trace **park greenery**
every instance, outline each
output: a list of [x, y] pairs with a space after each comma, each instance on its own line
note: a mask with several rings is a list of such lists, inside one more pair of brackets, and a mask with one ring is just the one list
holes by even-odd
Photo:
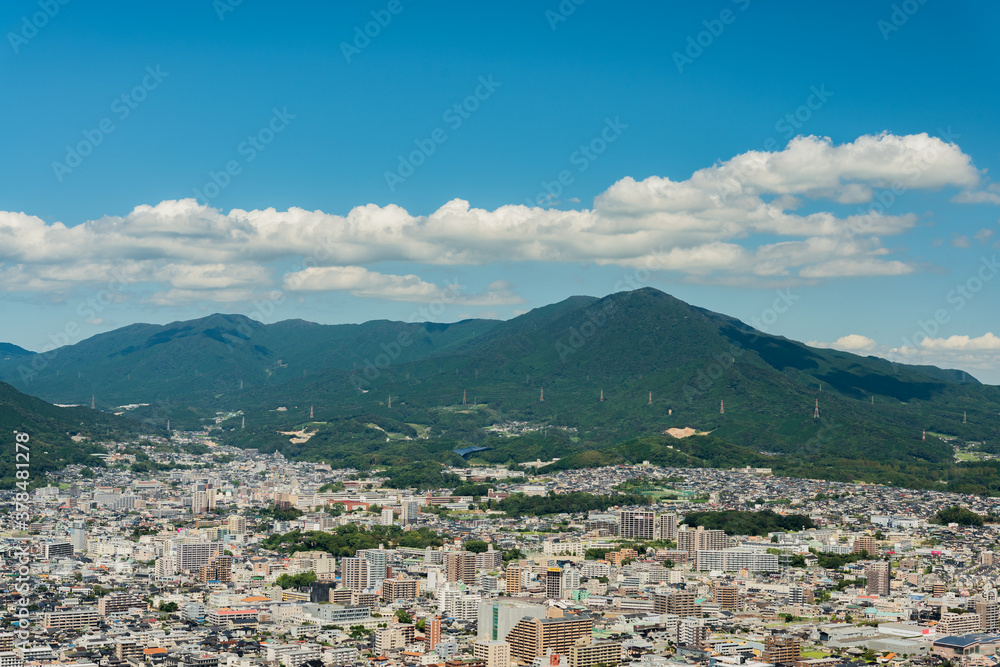
[[692, 527], [702, 526], [706, 529], [722, 529], [729, 535], [751, 535], [762, 536], [776, 532], [800, 531], [816, 527], [813, 521], [807, 516], [800, 514], [781, 515], [767, 509], [755, 512], [734, 510], [722, 510], [724, 511], [694, 512], [685, 515], [685, 523]]
[[415, 530], [405, 531], [398, 526], [374, 526], [367, 528], [353, 524], [336, 527], [332, 532], [295, 530], [287, 533], [271, 535], [261, 543], [264, 548], [288, 554], [293, 554], [300, 551], [324, 551], [336, 557], [353, 557], [358, 550], [377, 549], [381, 543], [387, 548], [402, 547], [416, 548], [437, 547], [443, 546], [445, 540], [429, 528], [422, 527]]

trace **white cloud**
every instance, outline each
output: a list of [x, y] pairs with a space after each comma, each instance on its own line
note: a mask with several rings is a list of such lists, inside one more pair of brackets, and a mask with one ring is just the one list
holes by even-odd
[[997, 370], [1000, 366], [1000, 337], [989, 332], [980, 336], [956, 335], [945, 338], [926, 338], [914, 337], [914, 341], [895, 347], [879, 343], [870, 337], [859, 334], [848, 334], [832, 342], [808, 341], [807, 346], [835, 349], [856, 354], [876, 356], [899, 363], [917, 365], [931, 365], [943, 368], [965, 370], [981, 381], [992, 383], [1000, 382]]
[[986, 244], [994, 236], [995, 230], [987, 228], [983, 228], [974, 233], [974, 238], [981, 244]]
[[990, 183], [980, 190], [966, 190], [953, 197], [952, 200], [958, 203], [979, 203], [1000, 204], [1000, 184], [994, 183]]
[[[201, 300], [231, 301], [277, 288], [296, 275], [295, 291], [345, 291], [364, 297], [411, 301], [439, 300], [443, 288], [414, 275], [378, 273], [373, 264], [399, 261], [419, 266], [487, 265], [498, 260], [526, 262], [586, 262], [676, 272], [695, 282], [737, 284], [788, 283], [854, 276], [902, 275], [916, 270], [914, 263], [882, 246], [882, 238], [907, 232], [917, 224], [918, 217], [906, 211], [859, 206], [849, 216], [815, 208], [802, 214], [804, 200], [859, 204], [872, 201], [877, 189], [961, 188], [963, 198], [992, 190], [958, 146], [924, 134], [901, 136], [882, 133], [839, 145], [820, 137], [796, 137], [782, 151], [746, 153], [697, 171], [684, 182], [655, 176], [638, 181], [626, 176], [597, 197], [591, 210], [568, 210], [510, 205], [484, 211], [455, 198], [427, 216], [417, 216], [396, 205], [360, 205], [342, 216], [297, 208], [223, 212], [190, 199], [139, 206], [123, 217], [109, 216], [70, 227], [23, 213], [0, 212], [0, 290], [11, 292], [68, 292], [78, 286], [98, 286], [119, 272], [128, 283], [152, 285], [153, 303]], [[509, 288], [462, 296], [468, 304], [518, 304], [519, 298]]]
[[806, 344], [814, 347], [829, 348], [861, 354], [875, 350], [878, 344], [875, 340], [866, 336], [858, 334], [850, 334], [841, 337], [831, 343], [826, 343], [815, 341], [811, 341]]
[[282, 288], [292, 292], [347, 291], [357, 297], [378, 298], [396, 301], [429, 303], [436, 301], [474, 306], [507, 305], [525, 303], [514, 291], [513, 285], [506, 281], [496, 281], [490, 284], [485, 292], [473, 294], [466, 293], [462, 285], [452, 284], [444, 288], [427, 282], [412, 274], [404, 276], [380, 273], [360, 267], [312, 267], [288, 274], [284, 277]]
[[1000, 351], [1000, 337], [988, 332], [980, 337], [971, 337], [967, 335], [954, 335], [947, 338], [924, 338], [920, 343], [921, 347], [928, 350], [969, 351]]
[[971, 247], [971, 242], [968, 236], [959, 234], [953, 234], [951, 242], [951, 245], [958, 248], [967, 248]]

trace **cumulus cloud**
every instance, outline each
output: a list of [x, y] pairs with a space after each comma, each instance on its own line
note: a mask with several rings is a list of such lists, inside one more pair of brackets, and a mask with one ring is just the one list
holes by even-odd
[[831, 343], [826, 343], [815, 341], [811, 341], [806, 344], [815, 347], [830, 348], [859, 354], [876, 350], [878, 345], [875, 340], [866, 336], [858, 334], [850, 334], [841, 337]]
[[941, 338], [917, 337], [897, 346], [881, 344], [874, 339], [860, 334], [848, 334], [832, 342], [808, 341], [809, 346], [835, 349], [856, 354], [877, 356], [898, 363], [918, 365], [931, 365], [945, 368], [965, 370], [985, 383], [1000, 383], [997, 369], [1000, 365], [1000, 336], [988, 332], [980, 336], [956, 335]]
[[524, 303], [523, 299], [516, 294], [512, 284], [506, 281], [495, 281], [488, 286], [485, 292], [468, 294], [461, 285], [451, 284], [443, 288], [425, 281], [412, 274], [402, 276], [371, 271], [363, 267], [312, 267], [285, 275], [282, 284], [283, 289], [294, 292], [347, 291], [354, 296], [385, 299], [393, 301], [428, 302], [438, 301], [476, 306], [507, 305]]
[[1000, 204], [1000, 184], [994, 183], [990, 183], [978, 190], [966, 190], [955, 196], [952, 200], [958, 203], [977, 203]]
[[[294, 208], [223, 212], [190, 199], [138, 206], [125, 216], [110, 216], [73, 226], [46, 222], [27, 213], [0, 212], [0, 288], [9, 292], [66, 291], [81, 285], [99, 285], [119, 275], [123, 282], [147, 285], [153, 303], [238, 300], [279, 287], [297, 292], [344, 291], [361, 297], [423, 302], [439, 299], [446, 287], [427, 282], [416, 274], [396, 275], [377, 271], [377, 263], [392, 262], [426, 266], [486, 265], [499, 260], [524, 262], [584, 262], [673, 272], [695, 282], [741, 284], [828, 280], [841, 277], [903, 275], [918, 268], [904, 257], [892, 257], [882, 238], [905, 233], [918, 223], [917, 216], [885, 204], [884, 190], [959, 188], [964, 201], [992, 189], [957, 145], [925, 134], [901, 136], [883, 133], [836, 146], [828, 137], [796, 137], [782, 151], [752, 151], [699, 170], [682, 182], [656, 176], [639, 181], [626, 176], [597, 197], [591, 209], [569, 211], [511, 204], [489, 211], [456, 198], [428, 215], [414, 215], [397, 205], [361, 205], [342, 215]], [[461, 296], [467, 304], [503, 305], [522, 302], [509, 286]], [[849, 215], [823, 209], [823, 201], [855, 207]]]
[[1000, 337], [988, 332], [980, 337], [971, 337], [967, 335], [954, 335], [947, 338], [924, 338], [920, 343], [921, 347], [928, 350], [969, 351], [1000, 351]]

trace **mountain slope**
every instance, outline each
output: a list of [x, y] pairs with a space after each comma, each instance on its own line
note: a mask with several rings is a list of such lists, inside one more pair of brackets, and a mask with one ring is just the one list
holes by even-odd
[[10, 343], [0, 343], [0, 361], [29, 356], [35, 353]]
[[[476, 456], [494, 463], [602, 451], [630, 438], [655, 436], [672, 427], [691, 427], [712, 433], [716, 454], [708, 457], [700, 446], [697, 461], [720, 463], [730, 461], [718, 444], [764, 454], [761, 460], [741, 455], [746, 464], [773, 465], [819, 478], [885, 469], [910, 484], [953, 463], [953, 446], [933, 436], [923, 441], [922, 431], [954, 434], [960, 441], [996, 439], [1000, 391], [958, 371], [894, 364], [881, 359], [816, 348], [754, 330], [732, 318], [688, 305], [657, 290], [646, 289], [595, 299], [573, 299], [497, 324], [489, 333], [427, 357], [385, 368], [371, 376], [354, 370], [327, 372], [242, 396], [230, 407], [254, 415], [254, 431], [229, 433], [230, 440], [314, 458], [328, 457], [373, 462], [394, 446], [366, 423], [403, 435], [390, 424], [425, 424], [440, 442], [491, 447]], [[292, 447], [275, 431], [304, 423], [311, 405], [318, 420], [354, 418], [355, 427], [341, 422], [330, 434], [319, 424], [317, 441]], [[551, 427], [515, 438], [492, 437], [483, 427], [505, 420], [520, 420]], [[609, 449], [606, 461], [633, 460], [634, 447], [624, 453]], [[820, 402], [820, 418], [813, 417], [815, 403]], [[280, 405], [288, 412], [271, 412]]]
[[0, 458], [0, 488], [12, 488], [15, 479], [14, 432], [25, 433], [30, 437], [28, 455], [30, 481], [41, 482], [45, 471], [59, 469], [68, 463], [79, 463], [89, 465], [101, 465], [100, 461], [90, 456], [95, 453], [104, 453], [104, 449], [93, 443], [93, 439], [124, 437], [154, 430], [120, 417], [82, 407], [68, 408], [58, 407], [19, 392], [8, 384], [0, 382], [0, 431], [8, 441], [2, 445], [7, 448], [8, 455]]
[[[790, 473], [819, 477], [855, 476], [915, 485], [979, 484], [991, 464], [955, 468], [953, 444], [923, 431], [953, 435], [957, 442], [997, 440], [1000, 387], [986, 386], [961, 371], [895, 364], [881, 359], [816, 348], [758, 331], [730, 317], [693, 306], [649, 288], [602, 297], [574, 297], [503, 322], [475, 320], [439, 325], [379, 321], [356, 325], [323, 326], [295, 320], [267, 326], [235, 316], [217, 316], [160, 327], [136, 325], [57, 351], [52, 366], [27, 385], [45, 398], [68, 394], [89, 400], [88, 382], [121, 401], [153, 403], [133, 414], [156, 422], [170, 416], [175, 425], [194, 425], [219, 413], [231, 415], [221, 422], [223, 442], [362, 467], [399, 464], [427, 457], [455, 461], [452, 450], [473, 445], [487, 448], [475, 456], [498, 463], [564, 455], [568, 464], [632, 460], [646, 448], [653, 458], [676, 457], [660, 436], [668, 429], [689, 427], [712, 434], [711, 441], [686, 440], [681, 448], [692, 461], [714, 465], [767, 464]], [[487, 427], [512, 421], [528, 423], [508, 438]], [[302, 428], [315, 436], [297, 444], [278, 432]]]
[[[386, 358], [393, 363], [409, 361], [483, 333], [497, 324], [493, 321], [475, 320], [442, 325], [376, 321], [355, 325], [321, 325], [294, 319], [267, 326], [243, 316], [215, 314], [198, 320], [163, 325], [135, 324], [57, 350], [48, 357], [20, 356], [0, 362], [0, 379], [26, 392], [58, 403], [85, 403], [96, 394], [104, 404], [147, 403], [209, 405], [217, 395], [253, 386], [271, 386], [326, 369], [352, 369], [382, 362], [383, 346], [399, 353]], [[406, 344], [393, 346], [401, 339]]]

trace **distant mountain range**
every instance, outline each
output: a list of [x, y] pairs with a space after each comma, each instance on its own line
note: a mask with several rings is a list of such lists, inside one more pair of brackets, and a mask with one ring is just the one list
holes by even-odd
[[[630, 461], [644, 451], [661, 460], [682, 458], [692, 464], [754, 464], [815, 477], [855, 475], [910, 485], [976, 484], [988, 465], [954, 467], [953, 442], [998, 440], [1000, 388], [983, 385], [963, 371], [895, 364], [882, 359], [817, 348], [757, 331], [733, 318], [692, 306], [650, 287], [604, 298], [574, 297], [507, 321], [467, 320], [451, 324], [375, 321], [357, 325], [320, 325], [298, 320], [265, 325], [241, 316], [219, 315], [161, 326], [136, 324], [56, 350], [44, 363], [29, 353], [0, 360], [0, 378], [22, 391], [56, 402], [88, 404], [94, 394], [99, 406], [148, 403], [128, 414], [164, 428], [167, 416], [176, 427], [220, 421], [223, 441], [358, 466], [399, 464], [422, 458], [454, 462], [453, 449], [472, 445], [489, 448], [473, 456], [498, 463], [562, 455], [566, 466]], [[664, 430], [687, 427], [710, 435], [674, 440]], [[511, 422], [528, 423], [504, 428], [516, 436], [498, 435], [485, 427]], [[304, 429], [312, 436], [299, 443], [278, 432]]]

